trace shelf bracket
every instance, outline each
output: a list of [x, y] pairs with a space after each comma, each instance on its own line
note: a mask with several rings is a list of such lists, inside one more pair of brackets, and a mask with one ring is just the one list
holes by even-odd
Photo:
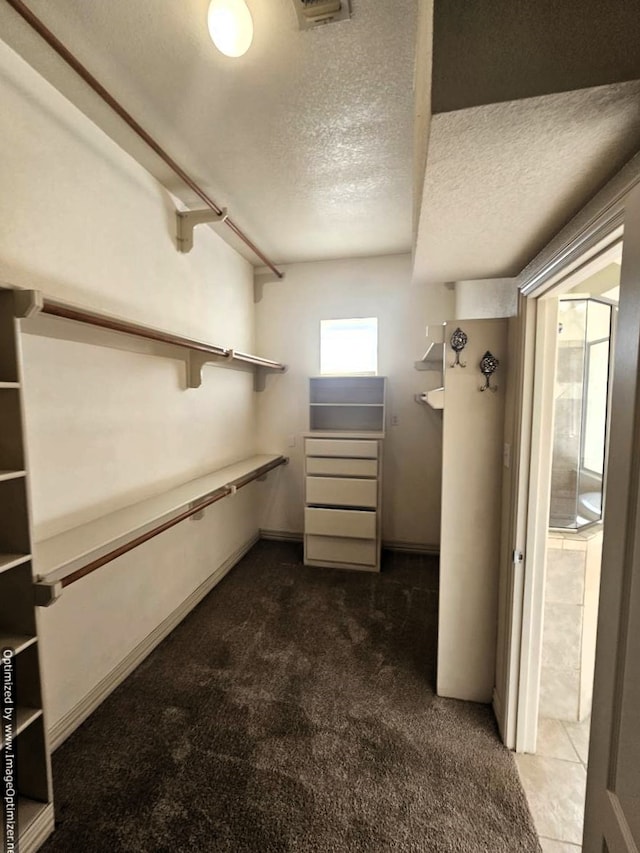
[[258, 303], [262, 301], [265, 284], [275, 283], [279, 283], [287, 276], [283, 272], [279, 277], [274, 274], [260, 274], [254, 276], [254, 303]]
[[14, 290], [14, 306], [15, 316], [20, 319], [26, 319], [40, 312], [43, 308], [44, 301], [43, 292], [36, 290]]
[[34, 582], [34, 596], [36, 606], [43, 607], [48, 607], [58, 599], [62, 595], [63, 587], [61, 581], [54, 581], [50, 582], [43, 580]]
[[177, 211], [177, 247], [179, 252], [186, 253], [190, 252], [193, 247], [193, 236], [194, 228], [199, 224], [224, 222], [228, 217], [228, 211], [224, 207], [219, 215], [213, 210], [207, 208], [205, 209], [190, 211]]
[[232, 360], [233, 356], [233, 350], [228, 350], [226, 354], [218, 356], [213, 354], [204, 353], [194, 350], [189, 350], [187, 356], [187, 388], [193, 389], [201, 387], [202, 383], [202, 370], [205, 364], [214, 362], [215, 359], [219, 358], [224, 361]]

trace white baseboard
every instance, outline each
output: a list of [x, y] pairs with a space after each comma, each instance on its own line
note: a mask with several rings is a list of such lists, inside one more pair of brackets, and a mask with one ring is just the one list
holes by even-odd
[[399, 540], [382, 540], [382, 548], [396, 552], [400, 552], [420, 554], [432, 556], [439, 556], [440, 550], [439, 545], [424, 543], [415, 543]]
[[[422, 543], [415, 543], [398, 540], [383, 540], [382, 544], [382, 548], [392, 551], [439, 556], [440, 550], [438, 545]], [[260, 529], [260, 538], [272, 541], [302, 542], [303, 538], [303, 534], [298, 532], [267, 529]]]
[[515, 743], [510, 743], [503, 730], [504, 714], [503, 706], [499, 695], [495, 687], [494, 688], [492, 694], [492, 707], [498, 728], [500, 736], [505, 746], [511, 750], [515, 750]]
[[498, 694], [494, 686], [492, 694], [492, 706], [494, 714], [500, 730], [500, 734], [502, 735], [501, 727], [502, 715], [502, 708]]
[[61, 745], [90, 714], [106, 699], [108, 695], [128, 677], [150, 653], [187, 615], [258, 541], [260, 535], [256, 534], [240, 547], [222, 564], [168, 616], [73, 708], [49, 729], [50, 749], [54, 750]]
[[285, 531], [266, 529], [260, 529], [259, 534], [260, 538], [263, 539], [273, 541], [282, 541], [297, 542], [299, 543], [303, 541], [303, 534], [301, 533], [290, 531]]

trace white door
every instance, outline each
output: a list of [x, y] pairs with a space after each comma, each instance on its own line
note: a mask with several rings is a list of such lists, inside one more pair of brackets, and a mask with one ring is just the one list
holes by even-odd
[[584, 853], [637, 853], [640, 848], [640, 379], [640, 187], [629, 196], [625, 212], [625, 229], [621, 276], [621, 292], [615, 360], [606, 502], [607, 513], [605, 522], [593, 706], [588, 771], [584, 842]]

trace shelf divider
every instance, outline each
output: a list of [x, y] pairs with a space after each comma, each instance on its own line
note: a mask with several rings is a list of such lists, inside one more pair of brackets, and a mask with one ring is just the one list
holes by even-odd
[[[29, 725], [42, 716], [43, 712], [41, 708], [32, 708], [18, 707], [16, 714], [16, 729], [14, 734], [14, 738], [17, 738]], [[3, 727], [0, 727], [0, 750], [4, 747], [5, 741], [3, 731]]]

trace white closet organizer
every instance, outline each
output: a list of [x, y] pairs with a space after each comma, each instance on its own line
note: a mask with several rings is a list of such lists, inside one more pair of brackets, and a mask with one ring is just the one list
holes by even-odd
[[272, 470], [288, 462], [288, 457], [264, 454], [251, 457], [183, 484], [170, 490], [96, 519], [35, 544], [33, 556], [36, 575], [36, 604], [47, 606], [57, 599], [66, 587], [189, 517], [197, 515], [210, 505], [234, 493], [255, 480], [262, 479]]
[[271, 373], [284, 373], [288, 367], [277, 361], [183, 336], [164, 330], [139, 324], [111, 315], [92, 311], [84, 307], [51, 299], [39, 291], [15, 289], [14, 294], [16, 316], [25, 319], [45, 315], [96, 327], [121, 335], [149, 340], [168, 345], [184, 355], [186, 364], [186, 388], [198, 388], [202, 385], [202, 368], [208, 364], [244, 370], [249, 369], [254, 372], [254, 391], [264, 391], [266, 376]]
[[[10, 651], [13, 662], [14, 703], [11, 724], [12, 738], [5, 738], [4, 719], [0, 732], [0, 780], [11, 770], [16, 795], [14, 799], [17, 815], [17, 849], [24, 853], [36, 850], [53, 829], [54, 819], [48, 745], [43, 709], [37, 628], [34, 603], [26, 457], [23, 426], [18, 326], [14, 316], [13, 293], [0, 289], [0, 652]], [[4, 810], [0, 808], [3, 842], [11, 829], [11, 814], [5, 825]], [[6, 795], [3, 781], [2, 798]]]
[[310, 379], [310, 431], [305, 434], [305, 513], [304, 564], [368, 571], [380, 571], [382, 442], [384, 435], [385, 377], [346, 376], [342, 377], [315, 377]]
[[[0, 654], [8, 650], [14, 662], [15, 693], [10, 738], [2, 725], [0, 737], [0, 779], [4, 778], [11, 763], [16, 794], [17, 840], [21, 853], [34, 853], [55, 827], [48, 740], [43, 708], [36, 613], [36, 605], [47, 606], [57, 599], [62, 589], [208, 506], [228, 496], [288, 461], [286, 457], [266, 454], [254, 456], [184, 484], [165, 493], [103, 517], [33, 546], [29, 507], [21, 377], [20, 330], [18, 319], [42, 314], [99, 327], [117, 334], [139, 337], [169, 345], [168, 356], [174, 357], [175, 347], [186, 354], [186, 387], [200, 387], [202, 367], [207, 363], [255, 372], [254, 390], [264, 390], [266, 374], [285, 372], [286, 366], [272, 360], [199, 341], [49, 299], [39, 292], [0, 287]], [[0, 807], [2, 840], [14, 829], [11, 814], [5, 822], [4, 809]]]

